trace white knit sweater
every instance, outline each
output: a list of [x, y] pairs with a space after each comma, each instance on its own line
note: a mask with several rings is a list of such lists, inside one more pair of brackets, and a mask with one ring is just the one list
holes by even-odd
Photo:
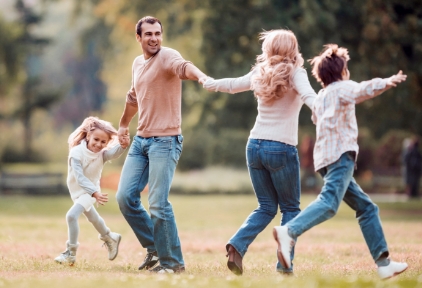
[[[317, 95], [311, 86], [305, 69], [301, 68], [297, 68], [294, 72], [293, 79], [293, 89], [288, 90], [282, 97], [276, 100], [271, 104], [263, 103], [258, 96], [258, 113], [255, 124], [248, 138], [278, 141], [295, 146], [298, 144], [298, 118], [300, 109], [304, 103], [312, 109], [313, 102]], [[204, 84], [204, 88], [213, 91], [225, 92], [233, 94], [245, 91], [251, 90], [251, 77], [254, 72], [254, 70], [246, 75], [238, 78], [227, 78], [216, 80], [209, 77]]]
[[70, 164], [70, 159], [73, 158], [80, 161], [82, 165], [84, 176], [95, 185], [96, 191], [100, 192], [100, 180], [103, 167], [104, 166], [103, 155], [104, 150], [96, 153], [91, 151], [87, 148], [87, 144], [84, 139], [80, 144], [74, 147], [70, 150], [68, 162], [68, 170], [67, 185], [72, 199], [75, 200], [87, 192], [87, 191], [80, 186], [77, 180]]

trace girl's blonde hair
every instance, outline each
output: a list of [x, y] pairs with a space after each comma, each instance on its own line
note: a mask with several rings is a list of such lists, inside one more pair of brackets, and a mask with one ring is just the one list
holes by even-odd
[[294, 33], [288, 30], [278, 29], [260, 33], [259, 39], [263, 40], [262, 47], [263, 54], [257, 56], [256, 63], [252, 69], [255, 69], [259, 72], [254, 74], [251, 83], [251, 87], [254, 91], [255, 97], [259, 97], [265, 102], [272, 103], [273, 101], [282, 97], [284, 92], [292, 88], [292, 78], [294, 70], [299, 67], [303, 67], [304, 60], [299, 51], [298, 43]]
[[111, 123], [100, 119], [96, 117], [91, 116], [86, 118], [80, 126], [72, 133], [70, 135], [68, 139], [69, 149], [70, 149], [80, 144], [82, 140], [87, 138], [87, 134], [97, 129], [100, 129], [105, 132], [110, 136], [111, 141], [108, 142], [107, 147], [113, 146], [117, 139], [117, 130], [113, 127]]
[[336, 44], [328, 44], [324, 46], [324, 50], [320, 54], [320, 55], [308, 60], [312, 66], [312, 74], [316, 79], [323, 87], [327, 87], [330, 84], [337, 81], [342, 80], [342, 73], [347, 66], [347, 63], [350, 59], [347, 48], [340, 47]]

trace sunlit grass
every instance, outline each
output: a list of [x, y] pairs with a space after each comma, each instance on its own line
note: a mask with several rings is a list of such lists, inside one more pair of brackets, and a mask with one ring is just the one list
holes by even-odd
[[[403, 203], [379, 203], [384, 228], [392, 257], [400, 261], [407, 261], [410, 267], [405, 273], [389, 281], [379, 281], [375, 267], [352, 211], [343, 203], [337, 216], [300, 236], [296, 249], [295, 277], [286, 277], [275, 272], [275, 243], [271, 236], [271, 227], [279, 223], [279, 216], [254, 241], [244, 259], [245, 271], [243, 277], [236, 277], [226, 268], [225, 245], [227, 241], [239, 227], [248, 214], [257, 206], [254, 195], [185, 196], [172, 194], [171, 200], [174, 207], [186, 265], [187, 273], [180, 275], [160, 276], [136, 270], [146, 254], [118, 209], [114, 196], [110, 192], [110, 203], [98, 209], [109, 227], [123, 236], [119, 256], [112, 262], [107, 260], [107, 253], [93, 228], [83, 216], [79, 221], [81, 230], [79, 239], [80, 245], [75, 266], [71, 267], [56, 264], [53, 260], [64, 248], [67, 235], [65, 215], [72, 202], [69, 197], [18, 197], [14, 196], [0, 197], [0, 286], [21, 287], [246, 287], [326, 287], [422, 287], [422, 227], [418, 211], [422, 211], [422, 201]], [[301, 199], [304, 208], [316, 195], [306, 195]]]

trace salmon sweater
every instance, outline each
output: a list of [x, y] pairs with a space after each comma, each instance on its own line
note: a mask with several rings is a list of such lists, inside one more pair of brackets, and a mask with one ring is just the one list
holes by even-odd
[[146, 138], [156, 136], [172, 136], [181, 134], [181, 104], [182, 80], [188, 79], [185, 74], [186, 67], [190, 62], [183, 59], [179, 52], [173, 49], [165, 47], [161, 47], [160, 51], [149, 59], [145, 60], [143, 55], [139, 56], [134, 60], [132, 68], [132, 85], [126, 96], [126, 102], [131, 105], [138, 107], [138, 120], [137, 135]]

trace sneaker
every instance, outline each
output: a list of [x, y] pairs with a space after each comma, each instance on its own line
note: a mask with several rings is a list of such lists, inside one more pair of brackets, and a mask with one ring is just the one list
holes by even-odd
[[55, 261], [56, 262], [60, 264], [67, 264], [71, 266], [74, 265], [74, 264], [76, 260], [76, 254], [79, 244], [80, 243], [74, 244], [70, 244], [68, 240], [66, 243], [67, 249], [54, 259]]
[[165, 274], [179, 274], [185, 272], [185, 267], [175, 268], [170, 268], [164, 267], [160, 265], [148, 271], [152, 272], [150, 273]]
[[275, 226], [273, 229], [273, 236], [276, 241], [278, 244], [277, 256], [280, 263], [284, 268], [289, 269], [291, 268], [291, 258], [290, 260], [291, 251], [295, 243], [295, 241], [289, 235], [287, 226]]
[[107, 249], [109, 254], [108, 253], [108, 257], [110, 261], [114, 260], [117, 256], [118, 252], [119, 244], [121, 240], [121, 235], [117, 233], [112, 232], [108, 232], [110, 233], [104, 236], [99, 235], [99, 239], [103, 241], [104, 241], [103, 247], [104, 246], [106, 246]]
[[152, 252], [148, 253], [147, 254], [143, 263], [139, 266], [138, 270], [147, 270], [154, 267], [158, 262], [159, 260], [157, 251]]
[[386, 266], [378, 267], [378, 274], [381, 279], [385, 280], [395, 276], [405, 271], [408, 267], [407, 263], [395, 262], [390, 260], [390, 264]]
[[67, 264], [71, 266], [73, 266], [76, 260], [76, 256], [71, 254], [71, 253], [67, 248], [67, 250], [63, 252], [58, 256], [54, 259], [56, 263], [63, 264]]

